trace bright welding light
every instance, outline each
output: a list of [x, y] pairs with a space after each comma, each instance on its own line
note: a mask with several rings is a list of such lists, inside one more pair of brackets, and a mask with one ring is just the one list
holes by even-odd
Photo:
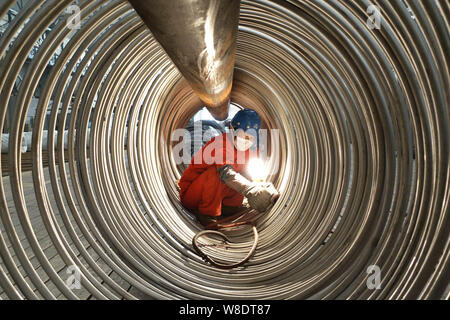
[[268, 172], [266, 164], [259, 158], [254, 158], [249, 161], [248, 166], [248, 171], [250, 175], [254, 181], [263, 181], [266, 179]]

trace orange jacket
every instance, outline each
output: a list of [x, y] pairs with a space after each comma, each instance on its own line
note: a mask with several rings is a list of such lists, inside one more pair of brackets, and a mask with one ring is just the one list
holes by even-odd
[[[227, 164], [232, 165], [236, 172], [239, 172], [244, 170], [248, 162], [251, 153], [250, 149], [246, 151], [238, 151], [231, 140], [230, 134], [225, 133], [215, 137], [205, 144], [202, 149], [197, 152], [191, 160], [190, 164], [183, 174], [178, 183], [180, 190], [180, 198], [182, 198], [193, 181], [197, 179], [206, 169], [212, 165], [216, 165], [217, 169]], [[220, 153], [216, 154], [219, 149]]]

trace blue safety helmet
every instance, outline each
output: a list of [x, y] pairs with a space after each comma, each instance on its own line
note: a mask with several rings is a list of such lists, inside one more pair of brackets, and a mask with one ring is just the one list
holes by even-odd
[[236, 113], [231, 122], [232, 127], [236, 130], [242, 129], [244, 131], [248, 134], [255, 136], [257, 143], [251, 148], [257, 148], [259, 144], [259, 130], [261, 126], [261, 120], [257, 112], [251, 109], [242, 109]]
[[245, 131], [249, 129], [253, 129], [258, 133], [261, 126], [261, 121], [259, 116], [257, 112], [251, 109], [242, 109], [236, 113], [231, 122], [231, 124], [235, 130], [241, 129]]

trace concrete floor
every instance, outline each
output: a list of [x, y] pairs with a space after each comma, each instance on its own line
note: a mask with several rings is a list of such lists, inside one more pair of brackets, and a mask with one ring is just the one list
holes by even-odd
[[[58, 253], [49, 236], [39, 212], [38, 205], [35, 197], [31, 171], [23, 172], [23, 185], [29, 217], [35, 235], [45, 255], [62, 280], [66, 281], [70, 275], [67, 272], [67, 266]], [[65, 297], [53, 283], [43, 269], [28, 242], [19, 220], [12, 196], [9, 176], [3, 176], [3, 182], [7, 203], [11, 218], [22, 245], [30, 262], [47, 287], [50, 289], [57, 299], [66, 299]], [[148, 298], [125, 281], [109, 268], [93, 249], [86, 239], [83, 236], [80, 230], [75, 229], [79, 237], [85, 248], [103, 271], [106, 273], [123, 288], [137, 297], [143, 299]], [[34, 291], [38, 297], [42, 297], [27, 275], [18, 258], [7, 234], [3, 223], [0, 223], [0, 230], [17, 267], [29, 285]], [[81, 256], [78, 250], [69, 235], [65, 227], [61, 229], [72, 249], [85, 266], [103, 285], [104, 282], [92, 270]], [[82, 287], [79, 289], [74, 289], [74, 293], [81, 299], [96, 299], [87, 290]], [[48, 192], [56, 218], [60, 226], [64, 226], [60, 213], [58, 211], [52, 192]], [[45, 180], [48, 190], [51, 190], [50, 176], [48, 172], [48, 168], [44, 168]], [[0, 259], [0, 264], [6, 275], [13, 284], [14, 282], [4, 264], [3, 259]], [[0, 286], [0, 299], [7, 299], [9, 298]], [[76, 223], [72, 224], [76, 227]]]

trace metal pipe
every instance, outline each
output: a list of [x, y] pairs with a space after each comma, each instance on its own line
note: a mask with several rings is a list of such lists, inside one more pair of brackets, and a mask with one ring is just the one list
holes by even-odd
[[207, 107], [212, 115], [218, 120], [227, 119], [232, 85], [236, 46], [236, 40], [239, 18], [240, 0], [155, 0], [151, 1], [141, 0], [128, 0], [143, 20], [157, 40], [199, 97]]

